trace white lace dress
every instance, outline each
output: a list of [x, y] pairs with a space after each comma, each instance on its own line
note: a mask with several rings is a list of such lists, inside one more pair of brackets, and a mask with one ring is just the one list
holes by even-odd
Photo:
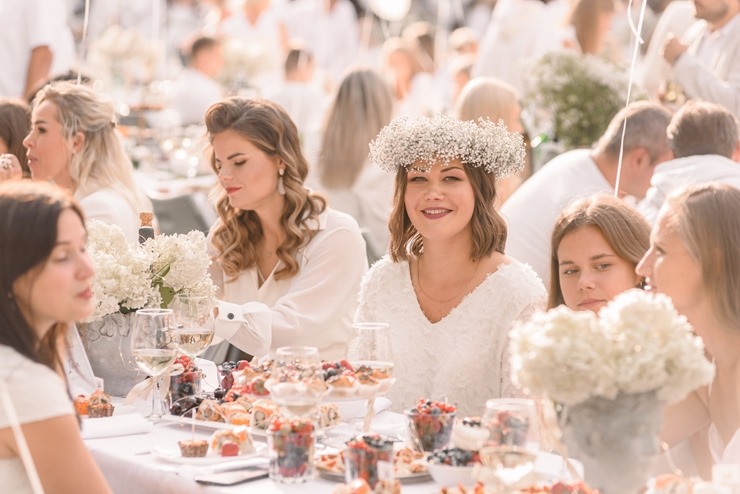
[[509, 368], [508, 333], [515, 321], [528, 318], [534, 311], [545, 307], [546, 292], [539, 278], [529, 266], [518, 263], [504, 265], [490, 275], [454, 309], [438, 323], [431, 323], [422, 312], [413, 289], [408, 262], [393, 263], [387, 256], [375, 263], [363, 281], [356, 320], [386, 322], [390, 324], [391, 346], [397, 381], [388, 393], [396, 412], [412, 407], [420, 397], [438, 400], [444, 398], [458, 406], [459, 413], [465, 415], [482, 415], [486, 399], [514, 395], [515, 391], [511, 383]]

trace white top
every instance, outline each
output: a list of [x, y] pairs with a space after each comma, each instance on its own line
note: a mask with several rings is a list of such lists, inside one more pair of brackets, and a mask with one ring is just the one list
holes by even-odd
[[688, 185], [697, 185], [712, 182], [721, 182], [740, 189], [740, 163], [719, 155], [696, 155], [663, 162], [656, 166], [651, 181], [651, 185], [644, 199], [637, 205], [640, 211], [651, 223], [655, 223], [660, 208], [668, 195], [672, 192]]
[[382, 170], [376, 165], [372, 163], [366, 163], [351, 189], [320, 189], [328, 199], [331, 207], [351, 215], [356, 219], [362, 230], [374, 258], [382, 257], [387, 251], [389, 240], [388, 222], [392, 208], [395, 175]]
[[[709, 31], [706, 21], [699, 21], [690, 27], [686, 34], [685, 41], [689, 42], [689, 48], [673, 65], [672, 79], [681, 86], [688, 97], [696, 99], [701, 99], [719, 104], [731, 111], [736, 117], [740, 119], [740, 12], [730, 22], [713, 33]], [[711, 49], [704, 49], [707, 43], [712, 44]], [[708, 55], [709, 59], [701, 58]]]
[[714, 423], [709, 425], [708, 434], [708, 442], [710, 451], [715, 464], [736, 464], [740, 463], [740, 430], [736, 430], [728, 444], [725, 445]]
[[0, 0], [0, 58], [3, 64], [3, 68], [0, 72], [0, 96], [21, 98], [24, 93], [28, 68], [31, 57], [31, 52], [34, 48], [44, 46], [52, 47], [59, 28], [57, 18], [47, 13], [47, 0], [25, 0], [21, 2], [14, 0]]
[[590, 150], [580, 149], [566, 152], [556, 157], [545, 165], [519, 187], [502, 206], [501, 213], [508, 222], [509, 230], [505, 254], [531, 266], [544, 282], [549, 287], [549, 267], [551, 235], [554, 224], [562, 209], [572, 201], [603, 191], [613, 192], [613, 188], [601, 173], [590, 155]]
[[352, 335], [351, 323], [357, 302], [357, 295], [362, 277], [367, 270], [366, 247], [356, 221], [344, 213], [328, 209], [319, 216], [320, 230], [298, 254], [299, 273], [292, 278], [276, 280], [273, 273], [283, 264], [279, 263], [260, 288], [257, 267], [243, 271], [235, 281], [225, 282], [225, 274], [216, 263], [210, 267], [211, 278], [219, 288], [219, 315], [216, 322], [216, 335], [225, 339], [246, 352], [256, 356], [264, 355], [284, 345], [305, 345], [318, 347], [322, 359], [339, 359], [345, 357], [347, 345]]
[[[113, 188], [104, 188], [96, 191], [84, 197], [75, 195], [81, 206], [85, 214], [86, 220], [96, 219], [108, 223], [117, 225], [122, 229], [127, 241], [134, 243], [138, 243], [138, 232], [140, 224], [139, 213], [126, 199], [123, 195]], [[152, 211], [150, 205], [147, 211]]]
[[182, 125], [204, 124], [204, 118], [206, 111], [210, 106], [223, 98], [223, 92], [219, 83], [200, 72], [191, 68], [185, 68], [174, 82], [172, 94], [172, 106], [180, 115]]
[[[75, 413], [63, 380], [47, 366], [33, 362], [9, 347], [0, 344], [0, 379], [6, 384], [17, 415], [22, 424], [28, 424]], [[33, 493], [25, 469], [20, 458], [1, 458], [0, 463], [0, 479], [2, 479], [2, 491], [17, 494]], [[10, 427], [8, 415], [1, 401], [0, 404], [0, 430]]]
[[419, 306], [411, 280], [408, 262], [393, 263], [388, 256], [373, 265], [363, 281], [356, 320], [386, 322], [390, 324], [390, 335], [396, 381], [389, 393], [395, 411], [402, 411], [415, 405], [420, 397], [457, 403], [459, 415], [482, 415], [486, 399], [515, 395], [515, 390], [510, 379], [508, 334], [515, 321], [528, 319], [535, 310], [544, 308], [546, 293], [541, 281], [528, 266], [518, 263], [501, 266], [460, 302], [450, 313], [437, 323], [430, 323]]

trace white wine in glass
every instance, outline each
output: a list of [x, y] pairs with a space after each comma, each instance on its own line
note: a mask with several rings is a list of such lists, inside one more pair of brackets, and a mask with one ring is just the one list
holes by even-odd
[[152, 409], [147, 418], [151, 420], [158, 420], [164, 415], [166, 408], [161, 395], [161, 375], [174, 363], [178, 349], [176, 338], [176, 330], [174, 326], [173, 313], [172, 309], [141, 309], [136, 311], [132, 332], [131, 343], [132, 356], [139, 367], [150, 375], [155, 381], [155, 388], [152, 394]]
[[203, 353], [213, 340], [215, 330], [213, 308], [213, 298], [205, 296], [198, 296], [178, 295], [173, 305], [174, 316], [177, 327], [177, 342], [179, 346], [180, 352], [192, 358], [196, 357]]

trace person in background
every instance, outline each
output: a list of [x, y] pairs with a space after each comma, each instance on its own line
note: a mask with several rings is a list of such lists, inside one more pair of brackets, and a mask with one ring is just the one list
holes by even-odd
[[327, 196], [330, 206], [353, 216], [363, 230], [368, 248], [370, 262], [379, 258], [387, 252], [388, 240], [388, 221], [392, 207], [393, 185], [392, 177], [368, 161], [368, 145], [381, 129], [391, 121], [393, 104], [389, 86], [375, 70], [368, 68], [358, 68], [348, 72], [342, 81], [330, 106], [325, 125], [316, 170], [318, 174], [317, 188]]
[[216, 80], [224, 65], [223, 51], [220, 43], [217, 39], [203, 36], [195, 39], [188, 50], [187, 59], [187, 66], [175, 80], [172, 95], [172, 106], [180, 115], [182, 125], [202, 125], [206, 110], [213, 104], [221, 100], [224, 95], [222, 87]]
[[[36, 492], [31, 479], [38, 478], [42, 491], [48, 494], [80, 493], [103, 494], [112, 492], [81, 437], [79, 424], [61, 369], [64, 335], [70, 323], [88, 317], [95, 308], [91, 287], [94, 270], [92, 262], [86, 251], [87, 236], [81, 207], [68, 194], [53, 185], [24, 180], [0, 183], [0, 280], [0, 395], [0, 477], [3, 483], [3, 492], [25, 494]], [[29, 455], [23, 453], [22, 440], [27, 444]]]
[[584, 54], [599, 55], [619, 59], [621, 53], [608, 53], [609, 49], [615, 48], [609, 45], [609, 39], [611, 24], [616, 11], [616, 5], [615, 0], [576, 0], [569, 14], [568, 23], [572, 30], [572, 38], [565, 40], [565, 47], [572, 49]]
[[544, 307], [546, 292], [541, 282], [531, 269], [505, 254], [507, 226], [495, 208], [496, 178], [520, 171], [525, 149], [520, 135], [508, 131], [503, 124], [483, 120], [478, 124], [446, 116], [396, 119], [380, 133], [371, 145], [371, 161], [395, 175], [395, 191], [390, 223], [391, 238], [388, 256], [375, 263], [364, 280], [360, 293], [356, 322], [387, 322], [390, 326], [390, 343], [396, 383], [388, 394], [396, 411], [410, 408], [420, 396], [456, 403], [462, 416], [480, 413], [487, 399], [511, 396], [517, 393], [511, 382], [509, 369], [508, 334], [515, 321], [528, 318], [535, 310]]
[[51, 181], [74, 194], [85, 212], [87, 219], [95, 219], [120, 226], [127, 240], [134, 243], [138, 242], [139, 212], [152, 210], [151, 202], [134, 183], [133, 166], [123, 147], [122, 141], [116, 130], [116, 117], [113, 104], [99, 96], [89, 87], [69, 82], [58, 82], [46, 86], [37, 94], [32, 107], [32, 127], [22, 144], [27, 148], [28, 165], [34, 180]]
[[[517, 189], [501, 208], [502, 215], [508, 220], [509, 228], [507, 251], [510, 255], [531, 266], [548, 285], [549, 281], [550, 237], [556, 218], [563, 207], [574, 200], [600, 192], [613, 193], [617, 180], [617, 173], [623, 134], [624, 138], [619, 196], [631, 196], [637, 200], [642, 199], [649, 187], [651, 177], [656, 165], [673, 157], [668, 145], [666, 131], [671, 116], [665, 108], [656, 103], [642, 101], [631, 103], [615, 115], [604, 133], [592, 149], [576, 149], [561, 154], [548, 162]], [[625, 120], [629, 122], [623, 132]]]
[[[212, 151], [211, 162], [221, 187], [216, 206], [219, 218], [209, 234], [213, 262], [210, 269], [212, 279], [219, 289], [217, 295], [220, 300], [215, 333], [248, 354], [261, 356], [287, 345], [303, 345], [318, 347], [322, 360], [344, 359], [352, 332], [351, 325], [361, 278], [367, 269], [366, 248], [357, 222], [348, 215], [328, 208], [324, 199], [304, 186], [309, 167], [302, 153], [296, 127], [282, 107], [267, 100], [257, 100], [235, 97], [218, 102], [208, 110], [205, 120]], [[213, 360], [220, 360], [218, 350], [213, 350]]]
[[556, 221], [552, 234], [548, 310], [563, 304], [573, 310], [589, 310], [597, 312], [618, 294], [631, 288], [642, 287], [645, 279], [635, 273], [635, 268], [649, 248], [650, 226], [637, 210], [620, 199], [604, 194], [577, 200], [564, 209]]
[[645, 278], [650, 289], [669, 296], [678, 312], [686, 317], [696, 334], [702, 338], [707, 352], [714, 362], [716, 371], [712, 383], [694, 391], [683, 401], [665, 408], [662, 437], [670, 447], [689, 439], [699, 473], [706, 478], [711, 478], [711, 464], [738, 464], [740, 460], [740, 391], [740, 305], [736, 302], [740, 297], [740, 252], [737, 247], [740, 243], [740, 190], [725, 184], [702, 184], [676, 191], [666, 199], [651, 233], [650, 248], [637, 267], [637, 273]]
[[[521, 118], [521, 109], [518, 99], [518, 95], [514, 87], [502, 81], [492, 77], [480, 77], [472, 80], [464, 87], [457, 102], [455, 112], [458, 118], [465, 120], [476, 120], [480, 118], [486, 118], [495, 122], [501, 119], [510, 131], [522, 134], [526, 143], [530, 140], [525, 136], [525, 131]], [[525, 158], [525, 166], [520, 174], [503, 179], [497, 179], [497, 207], [500, 207], [532, 172], [531, 157], [528, 146]]]
[[0, 98], [0, 154], [11, 154], [17, 161], [22, 170], [23, 177], [30, 178], [30, 171], [28, 168], [26, 156], [26, 149], [23, 145], [23, 140], [30, 130], [30, 111], [28, 105], [23, 101], [19, 99], [5, 98]]
[[667, 130], [669, 143], [675, 157], [658, 165], [651, 179], [651, 185], [644, 198], [638, 205], [640, 212], [653, 224], [666, 196], [673, 191], [685, 186], [713, 182], [722, 182], [740, 188], [740, 125], [736, 117], [726, 108], [710, 102], [690, 100], [682, 106], [672, 118]]
[[387, 39], [383, 45], [382, 52], [382, 63], [384, 75], [390, 83], [394, 99], [394, 115], [415, 117], [416, 116], [431, 116], [442, 103], [436, 90], [433, 76], [424, 69], [417, 55], [402, 38], [393, 37]]

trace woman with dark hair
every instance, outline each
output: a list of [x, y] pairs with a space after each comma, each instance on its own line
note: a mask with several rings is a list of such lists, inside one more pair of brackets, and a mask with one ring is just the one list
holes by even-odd
[[437, 399], [444, 397], [456, 404], [464, 415], [480, 414], [487, 399], [515, 395], [509, 372], [508, 334], [515, 320], [528, 318], [535, 309], [544, 307], [545, 291], [541, 282], [530, 268], [504, 254], [507, 231], [505, 222], [495, 209], [496, 179], [516, 173], [523, 167], [524, 148], [521, 136], [508, 131], [504, 124], [483, 120], [476, 123], [441, 116], [432, 118], [398, 119], [383, 129], [371, 145], [371, 160], [396, 176], [393, 210], [391, 214], [389, 255], [374, 264], [363, 283], [356, 321], [389, 322], [396, 383], [389, 393], [396, 411], [408, 408], [421, 396]]
[[637, 210], [623, 201], [608, 195], [598, 195], [576, 201], [567, 207], [560, 215], [553, 230], [551, 243], [550, 286], [548, 309], [564, 304], [572, 310], [589, 310], [596, 312], [615, 296], [628, 289], [642, 286], [645, 279], [635, 273], [635, 268], [649, 247], [650, 226]]
[[87, 235], [80, 206], [65, 193], [52, 185], [21, 180], [0, 184], [0, 294], [0, 474], [4, 492], [23, 493], [37, 492], [31, 487], [36, 479], [45, 493], [105, 493], [111, 491], [81, 438], [77, 419], [61, 370], [61, 347], [69, 323], [89, 317], [94, 308], [91, 285], [94, 268], [86, 250]]
[[[22, 170], [22, 175], [27, 178], [31, 176], [28, 168], [26, 156], [26, 149], [23, 145], [23, 140], [30, 128], [30, 113], [28, 105], [23, 100], [8, 98], [0, 98], [0, 155], [11, 155], [15, 158], [13, 162], [14, 167], [20, 166]], [[0, 177], [1, 181], [5, 177]]]
[[318, 347], [323, 359], [344, 358], [351, 334], [351, 324], [361, 277], [367, 269], [366, 248], [357, 222], [346, 214], [327, 208], [324, 199], [303, 186], [309, 167], [302, 153], [296, 127], [282, 107], [266, 100], [230, 98], [213, 105], [206, 114], [205, 121], [212, 148], [212, 166], [218, 177], [221, 188], [216, 207], [219, 217], [210, 234], [214, 262], [211, 268], [212, 279], [220, 289], [217, 295], [221, 299], [215, 333], [251, 355], [262, 355], [284, 345], [305, 345]]

